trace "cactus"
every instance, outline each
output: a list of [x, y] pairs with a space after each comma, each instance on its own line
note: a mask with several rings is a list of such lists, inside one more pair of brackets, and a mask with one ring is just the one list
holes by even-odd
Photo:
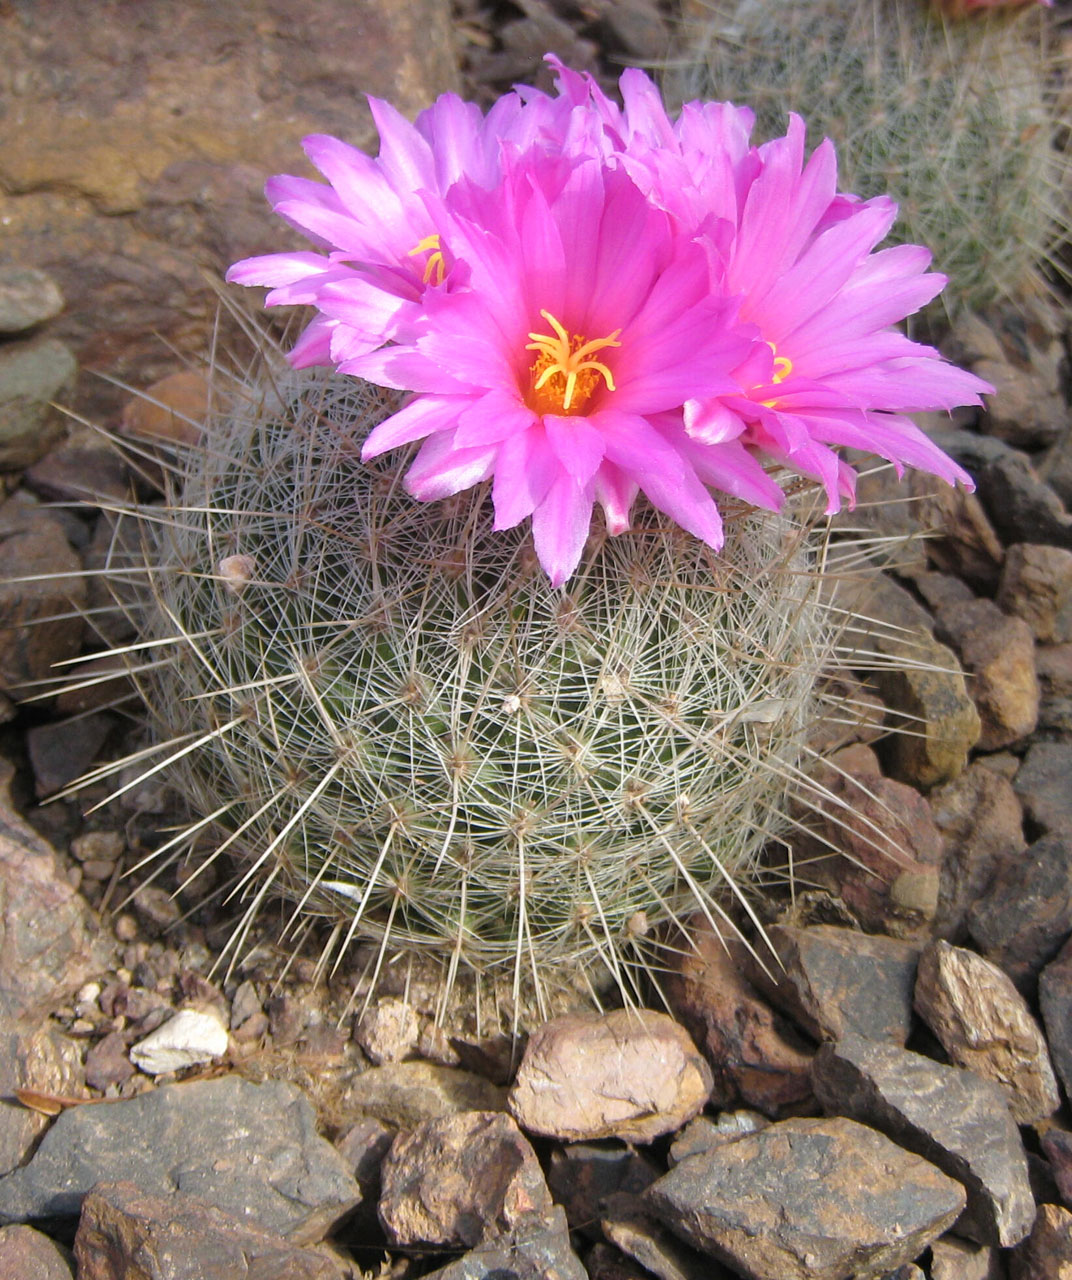
[[393, 408], [391, 394], [357, 380], [317, 371], [263, 376], [208, 424], [203, 442], [178, 456], [168, 507], [143, 509], [138, 571], [118, 583], [139, 589], [142, 639], [132, 648], [156, 740], [140, 757], [148, 769], [162, 762], [195, 818], [163, 847], [174, 856], [212, 831], [217, 852], [238, 856], [235, 890], [249, 900], [236, 949], [260, 906], [272, 896], [290, 899], [295, 919], [325, 921], [333, 955], [371, 939], [376, 966], [398, 950], [438, 957], [446, 971], [445, 993], [465, 970], [498, 983], [514, 1003], [545, 1012], [556, 988], [598, 987], [608, 976], [626, 991], [658, 924], [699, 910], [726, 928], [729, 899], [744, 904], [763, 849], [791, 824], [790, 799], [807, 796], [805, 733], [818, 711], [817, 679], [833, 656], [838, 629], [816, 561], [823, 548], [806, 520], [730, 508], [726, 548], [717, 554], [652, 509], [640, 507], [633, 530], [611, 538], [596, 526], [569, 589], [551, 588], [523, 531], [494, 532], [486, 485], [437, 503], [416, 503], [401, 489], [399, 460], [359, 463], [360, 440]]
[[670, 77], [668, 96], [730, 99], [757, 111], [757, 140], [784, 133], [786, 113], [794, 110], [806, 119], [810, 146], [829, 136], [838, 147], [840, 188], [866, 197], [889, 192], [901, 205], [894, 238], [931, 247], [937, 269], [950, 276], [951, 284], [933, 307], [982, 309], [1005, 299], [1017, 300], [1039, 291], [1068, 237], [1069, 152], [1059, 148], [1058, 59], [1049, 16], [1040, 10], [980, 13], [961, 21], [948, 20], [921, 0], [780, 0], [774, 22], [770, 5], [757, 0], [722, 0], [703, 7], [703, 19], [686, 28], [681, 54]]

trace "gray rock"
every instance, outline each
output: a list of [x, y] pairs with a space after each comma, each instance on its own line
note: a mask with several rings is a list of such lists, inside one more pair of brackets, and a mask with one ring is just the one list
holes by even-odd
[[472, 1250], [461, 1258], [428, 1276], [424, 1280], [588, 1280], [585, 1270], [571, 1247], [565, 1216], [560, 1207], [555, 1206], [549, 1214], [531, 1214], [510, 1232], [496, 1237]]
[[846, 1280], [847, 1276], [876, 1277], [918, 1256], [927, 1244], [954, 1221], [964, 1205], [964, 1189], [926, 1161], [903, 1150], [877, 1132], [845, 1118], [784, 1120], [734, 1142], [685, 1159], [650, 1188], [645, 1197], [662, 1221], [692, 1245], [754, 1280]]
[[716, 1263], [685, 1244], [671, 1233], [642, 1202], [633, 1196], [618, 1194], [605, 1206], [600, 1225], [606, 1239], [660, 1280], [731, 1280], [729, 1273]]
[[1072, 938], [1041, 972], [1038, 985], [1039, 1003], [1054, 1064], [1062, 1082], [1067, 1096], [1072, 1097]]
[[359, 1073], [343, 1098], [341, 1109], [343, 1116], [371, 1116], [400, 1129], [409, 1129], [426, 1120], [467, 1110], [506, 1110], [507, 1091], [470, 1072], [425, 1062], [417, 1061], [387, 1064]]
[[1007, 544], [1031, 542], [1063, 547], [1072, 547], [1072, 519], [1055, 491], [1040, 479], [1026, 456], [1015, 450], [984, 466], [978, 477], [979, 495], [992, 522]]
[[848, 1115], [883, 1132], [963, 1184], [967, 1192], [967, 1207], [957, 1223], [957, 1233], [986, 1244], [1014, 1245], [1030, 1231], [1035, 1209], [1022, 1142], [1000, 1087], [960, 1068], [945, 1066], [892, 1045], [875, 1043], [852, 1035], [836, 1045], [823, 1045], [814, 1063], [813, 1076], [816, 1095], [828, 1114]]
[[378, 1215], [391, 1242], [403, 1246], [471, 1246], [513, 1229], [526, 1214], [548, 1214], [553, 1204], [535, 1153], [510, 1117], [500, 1112], [467, 1112], [428, 1120], [395, 1140], [381, 1168], [382, 1187]]
[[1072, 641], [1072, 551], [1062, 548], [1021, 542], [1008, 548], [996, 602], [1002, 609], [1023, 619], [1030, 627], [1037, 641], [1046, 645]]
[[648, 1010], [621, 1009], [605, 1015], [565, 1015], [542, 1025], [530, 1037], [509, 1100], [510, 1111], [524, 1130], [564, 1140], [588, 1140], [614, 1136], [630, 1142], [648, 1142], [683, 1125], [702, 1109], [712, 1089], [712, 1072], [684, 1029], [666, 1015]]
[[[573, 1143], [553, 1149], [547, 1163], [547, 1181], [553, 1200], [564, 1208], [571, 1229], [597, 1239], [601, 1238], [600, 1218], [607, 1204], [619, 1193], [634, 1198], [655, 1181], [662, 1171], [651, 1159], [621, 1143], [612, 1140], [598, 1143]], [[698, 1118], [687, 1127], [700, 1123]]]
[[1013, 786], [1022, 803], [1029, 828], [1043, 834], [1062, 831], [1072, 831], [1072, 743], [1038, 742], [1030, 747], [1013, 781]]
[[1024, 851], [1004, 859], [988, 891], [976, 903], [968, 915], [969, 932], [984, 954], [1003, 968], [1026, 995], [1033, 995], [1036, 977], [1072, 930], [1072, 831], [1062, 831], [1037, 840]]
[[0, 1222], [79, 1214], [85, 1194], [97, 1183], [118, 1179], [133, 1181], [146, 1194], [166, 1195], [178, 1191], [264, 1229], [287, 1235], [295, 1243], [322, 1238], [329, 1226], [355, 1206], [359, 1196], [357, 1184], [334, 1148], [317, 1134], [312, 1106], [296, 1087], [279, 1081], [255, 1085], [235, 1076], [166, 1086], [122, 1102], [68, 1109], [58, 1116], [29, 1163], [0, 1179]]
[[44, 272], [33, 267], [0, 266], [0, 334], [15, 334], [24, 332], [58, 315], [64, 308], [64, 298], [56, 282]]
[[0, 349], [0, 470], [12, 470], [25, 467], [44, 455], [63, 430], [63, 420], [50, 404], [72, 386], [77, 370], [77, 361], [64, 344], [52, 338], [35, 338], [25, 341], [7, 342]]
[[80, 1280], [131, 1280], [135, 1277], [157, 1280], [253, 1280], [348, 1280], [353, 1273], [341, 1258], [321, 1249], [300, 1247], [281, 1236], [181, 1192], [151, 1193], [129, 1182], [107, 1182], [97, 1185], [85, 1200], [74, 1246]]
[[1036, 651], [1036, 669], [1040, 686], [1040, 701], [1039, 730], [1044, 731], [1057, 731], [1058, 736], [1066, 741], [1072, 740], [1072, 642], [1059, 645], [1039, 646]]
[[774, 984], [754, 963], [750, 977], [816, 1040], [838, 1039], [849, 1033], [904, 1044], [911, 1028], [913, 991], [920, 946], [914, 943], [835, 926], [817, 925], [805, 928], [777, 924], [766, 931], [779, 961]]
[[40, 798], [50, 796], [77, 780], [89, 770], [114, 726], [114, 721], [106, 713], [93, 713], [66, 721], [54, 720], [31, 726], [26, 732], [26, 746], [34, 777], [34, 792]]

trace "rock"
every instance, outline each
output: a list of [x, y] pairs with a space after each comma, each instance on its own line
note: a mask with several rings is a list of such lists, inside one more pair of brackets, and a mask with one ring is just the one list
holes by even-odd
[[299, 1248], [285, 1238], [192, 1196], [177, 1192], [149, 1192], [128, 1181], [101, 1182], [86, 1196], [74, 1245], [79, 1280], [134, 1280], [134, 1276], [155, 1280], [225, 1280], [256, 1276], [257, 1280], [348, 1280], [352, 1273], [343, 1260], [326, 1250]]
[[1054, 955], [1072, 929], [1072, 832], [1063, 832], [1038, 839], [1024, 851], [1004, 858], [989, 889], [968, 914], [969, 933], [982, 952], [1007, 972], [1021, 991], [1031, 995], [1040, 970]]
[[996, 588], [1005, 552], [1000, 540], [991, 525], [977, 496], [960, 487], [938, 483], [933, 494], [924, 501], [921, 518], [927, 521], [933, 532], [926, 542], [926, 552], [929, 562], [942, 572], [954, 575], [982, 594], [989, 594]]
[[809, 883], [821, 885], [840, 898], [866, 929], [908, 938], [926, 929], [937, 908], [942, 842], [926, 800], [915, 789], [893, 779], [883, 777], [877, 756], [869, 747], [857, 744], [832, 754], [815, 778], [825, 794], [815, 794], [815, 836], [799, 846], [807, 859]]
[[76, 359], [63, 343], [53, 338], [34, 338], [24, 341], [9, 341], [0, 345], [0, 471], [17, 470], [37, 461], [63, 432], [63, 419], [51, 403], [64, 397], [72, 389], [77, 369]]
[[0, 1229], [0, 1275], [15, 1280], [72, 1280], [73, 1272], [68, 1253], [46, 1235], [24, 1225], [10, 1225]]
[[183, 1009], [130, 1049], [130, 1060], [146, 1074], [156, 1076], [203, 1064], [223, 1056], [228, 1050], [228, 1032], [215, 1012]]
[[381, 1182], [380, 1172], [382, 1164], [396, 1136], [396, 1129], [372, 1117], [365, 1117], [354, 1122], [336, 1141], [336, 1147], [361, 1187], [364, 1199], [378, 1200]]
[[652, 1212], [633, 1196], [619, 1194], [611, 1197], [599, 1224], [606, 1239], [660, 1280], [731, 1280], [729, 1274], [711, 1260], [685, 1245], [655, 1218]]
[[722, 1111], [714, 1121], [704, 1116], [697, 1117], [676, 1135], [668, 1153], [669, 1168], [693, 1155], [725, 1142], [732, 1141], [746, 1134], [757, 1132], [771, 1122], [757, 1111]]
[[403, 1247], [419, 1246], [470, 1247], [513, 1229], [528, 1214], [548, 1214], [553, 1203], [535, 1154], [510, 1117], [500, 1112], [466, 1112], [426, 1121], [396, 1139], [383, 1164], [379, 1216], [390, 1242]]
[[1072, 735], [1072, 643], [1049, 646], [1039, 646], [1036, 650], [1036, 670], [1040, 687], [1039, 730], [1044, 731], [1056, 730], [1068, 740]]
[[1022, 803], [1029, 830], [1039, 834], [1046, 834], [1072, 830], [1072, 743], [1038, 742], [1030, 747], [1012, 784]]
[[1072, 519], [1056, 493], [1040, 478], [1024, 454], [1011, 450], [987, 463], [977, 476], [979, 495], [990, 519], [1007, 545], [1026, 542], [1072, 548]]
[[184, 369], [168, 375], [128, 401], [121, 413], [121, 430], [124, 435], [174, 444], [192, 446], [198, 444], [213, 395], [212, 384], [203, 372], [192, 369]]
[[34, 776], [34, 791], [39, 798], [53, 795], [86, 774], [92, 765], [113, 727], [113, 720], [105, 714], [96, 713], [62, 721], [50, 721], [30, 727], [26, 734], [26, 745]]
[[1072, 1214], [1067, 1209], [1051, 1204], [1042, 1204], [1031, 1237], [1011, 1255], [1009, 1265], [1009, 1280], [1072, 1280]]
[[17, 696], [31, 692], [35, 683], [55, 676], [54, 664], [79, 655], [83, 636], [82, 612], [87, 602], [85, 582], [79, 575], [83, 565], [71, 548], [60, 524], [45, 512], [12, 497], [0, 507], [0, 686]]
[[944, 840], [937, 907], [934, 924], [937, 934], [949, 940], [960, 943], [967, 935], [966, 916], [972, 905], [990, 887], [1002, 858], [1024, 851], [1027, 843], [1022, 832], [1023, 812], [1011, 782], [978, 762], [973, 762], [957, 779], [931, 792], [929, 802], [934, 821]]
[[23, 479], [28, 488], [46, 501], [67, 502], [129, 502], [132, 498], [132, 479], [127, 464], [118, 451], [101, 433], [88, 429], [79, 429], [70, 434], [27, 469]]
[[1018, 448], [1037, 449], [1050, 445], [1063, 433], [1067, 420], [1067, 407], [1056, 387], [1041, 386], [1037, 371], [1031, 367], [1023, 367], [1003, 357], [998, 359], [984, 359], [973, 364], [973, 371], [996, 388], [995, 393], [987, 397], [985, 410], [981, 420], [981, 430]]
[[964, 1204], [964, 1189], [927, 1162], [903, 1150], [872, 1129], [839, 1117], [831, 1119], [790, 1119], [681, 1162], [647, 1191], [646, 1198], [661, 1220], [690, 1244], [754, 1280], [844, 1280], [848, 1276], [876, 1277], [919, 1255], [928, 1243], [956, 1219]]
[[127, 1039], [120, 1031], [111, 1031], [87, 1051], [85, 1059], [86, 1082], [90, 1087], [103, 1092], [113, 1085], [120, 1085], [138, 1073], [128, 1055]]
[[1024, 620], [1039, 643], [1063, 643], [1072, 641], [1072, 551], [1062, 548], [1021, 542], [1008, 548], [996, 603], [1004, 610]]
[[44, 272], [34, 268], [3, 264], [0, 268], [0, 334], [12, 334], [23, 333], [57, 316], [64, 308], [63, 295], [54, 280]]
[[589, 1280], [649, 1280], [650, 1274], [632, 1259], [613, 1246], [601, 1242], [593, 1246], [584, 1256], [584, 1264]]
[[945, 1235], [931, 1244], [930, 1280], [1003, 1280], [1005, 1275], [1000, 1256], [994, 1248], [963, 1240], [951, 1235]]
[[1044, 1038], [1024, 1000], [1010, 980], [999, 968], [976, 954], [938, 940], [924, 950], [919, 963], [915, 993], [915, 1009], [939, 1039], [951, 1062], [1003, 1087], [1013, 1117], [1022, 1125], [1035, 1124], [1052, 1115], [1061, 1106], [1058, 1088]]
[[106, 962], [106, 948], [93, 915], [59, 869], [56, 853], [15, 811], [8, 793], [14, 769], [0, 760], [0, 1020], [36, 1026], [40, 1018], [51, 1013], [66, 994], [73, 993]]
[[470, 1072], [423, 1062], [404, 1062], [375, 1067], [356, 1076], [344, 1097], [340, 1109], [344, 1116], [359, 1114], [374, 1117], [399, 1129], [411, 1129], [423, 1121], [463, 1111], [506, 1110], [506, 1090]]
[[1039, 691], [1035, 668], [1034, 638], [1028, 624], [1019, 618], [1006, 615], [991, 600], [975, 599], [969, 602], [958, 602], [938, 609], [935, 616], [937, 638], [950, 644], [958, 654], [968, 677], [968, 687], [979, 714], [981, 727], [977, 745], [981, 750], [992, 751], [1013, 744], [1034, 731], [1038, 720]]
[[1055, 1200], [1059, 1197], [1066, 1207], [1072, 1207], [1072, 1132], [1051, 1126], [1040, 1134], [1040, 1143], [1057, 1189], [1057, 1195], [1045, 1198]]
[[[28, 14], [0, 13], [0, 40], [9, 82], [20, 90], [8, 94], [0, 185], [5, 194], [4, 250], [13, 260], [46, 266], [64, 291], [69, 305], [52, 330], [72, 343], [87, 367], [102, 367], [128, 385], [144, 386], [176, 368], [180, 352], [199, 360], [213, 345], [219, 297], [207, 277], [245, 255], [307, 248], [305, 238], [273, 217], [261, 193], [267, 176], [284, 172], [312, 175], [298, 144], [309, 133], [330, 133], [358, 146], [375, 145], [364, 94], [379, 95], [410, 117], [440, 92], [458, 88], [450, 10], [447, 0], [311, 0], [298, 14], [272, 0], [251, 0], [238, 9], [200, 0], [176, 8], [169, 0], [142, 0], [134, 24], [114, 2], [96, 13], [89, 39], [61, 7], [35, 5]], [[80, 400], [86, 414], [98, 421], [120, 409], [124, 390], [87, 379]]]
[[618, 1194], [634, 1199], [660, 1175], [661, 1169], [648, 1158], [615, 1141], [597, 1143], [575, 1143], [553, 1149], [548, 1164], [548, 1185], [553, 1201], [563, 1206], [571, 1229], [600, 1239], [599, 1221], [608, 1204]]
[[392, 996], [378, 1001], [361, 1017], [353, 1037], [375, 1065], [400, 1061], [414, 1054], [420, 1038], [420, 1025], [416, 1010], [408, 1003]]
[[487, 1241], [447, 1266], [426, 1276], [424, 1280], [587, 1280], [586, 1272], [571, 1248], [565, 1215], [556, 1205], [548, 1214], [530, 1214], [511, 1231]]
[[1070, 939], [1053, 960], [1042, 969], [1038, 985], [1039, 1004], [1054, 1065], [1064, 1086], [1066, 1096], [1072, 1097], [1072, 939]]
[[67, 1109], [56, 1118], [29, 1163], [0, 1179], [0, 1222], [76, 1215], [93, 1185], [115, 1179], [130, 1180], [146, 1195], [164, 1195], [177, 1191], [204, 1201], [254, 1226], [288, 1236], [296, 1244], [322, 1239], [332, 1224], [356, 1205], [358, 1188], [341, 1157], [316, 1131], [313, 1107], [295, 1086], [278, 1081], [255, 1085], [232, 1075], [223, 1078], [164, 1086], [121, 1102]]
[[957, 659], [950, 649], [934, 640], [931, 618], [907, 591], [883, 573], [838, 591], [838, 603], [861, 617], [867, 626], [862, 648], [880, 658], [873, 680], [890, 712], [889, 725], [906, 727], [910, 732], [894, 734], [887, 744], [887, 771], [897, 779], [926, 789], [951, 780], [962, 771], [980, 732], [978, 713], [968, 694]]
[[[28, 1090], [41, 1094], [71, 1098], [83, 1096], [85, 1081], [78, 1044], [56, 1030], [44, 1027], [29, 1031], [13, 1022], [0, 1022], [0, 1172], [6, 1173], [19, 1166], [28, 1158], [36, 1141], [48, 1127], [50, 1120], [42, 1114], [15, 1101], [16, 1090]], [[0, 1266], [0, 1276], [6, 1274]]]
[[544, 1024], [530, 1036], [509, 1100], [509, 1109], [524, 1130], [566, 1141], [613, 1137], [642, 1144], [679, 1128], [702, 1109], [712, 1089], [712, 1072], [684, 1030], [665, 1014], [644, 1010], [621, 1009], [605, 1015], [566, 1015]]
[[683, 1024], [703, 1053], [714, 1075], [710, 1104], [723, 1108], [743, 1103], [773, 1116], [806, 1103], [811, 1097], [810, 1072], [811, 1046], [765, 1001], [743, 975], [737, 963], [703, 918], [685, 925], [692, 944], [674, 951], [668, 960], [669, 971], [662, 979], [661, 986], [670, 1011]]
[[816, 1095], [828, 1114], [846, 1115], [878, 1129], [964, 1184], [968, 1203], [956, 1226], [956, 1232], [984, 1244], [1014, 1245], [1029, 1232], [1035, 1211], [1028, 1178], [1027, 1164], [1020, 1137], [1000, 1087], [960, 1068], [944, 1066], [898, 1047], [851, 1036], [820, 1048], [812, 1071]]
[[774, 983], [753, 964], [749, 976], [815, 1040], [838, 1039], [851, 1033], [904, 1045], [912, 1024], [912, 1000], [919, 946], [912, 943], [835, 926], [818, 925], [805, 928], [778, 924], [766, 931], [779, 963]]

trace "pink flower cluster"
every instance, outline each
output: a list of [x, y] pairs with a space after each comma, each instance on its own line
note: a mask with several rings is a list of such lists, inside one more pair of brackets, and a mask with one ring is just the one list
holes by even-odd
[[896, 217], [893, 201], [838, 194], [835, 153], [827, 141], [806, 158], [803, 122], [791, 116], [785, 137], [751, 145], [752, 112], [726, 103], [689, 103], [672, 122], [652, 81], [635, 69], [621, 76], [622, 107], [553, 58], [558, 90], [554, 97], [525, 88], [502, 97], [487, 114], [447, 94], [410, 124], [383, 101], [371, 101], [382, 144], [375, 159], [329, 136], [307, 137], [304, 149], [328, 184], [285, 175], [271, 179], [266, 190], [276, 212], [311, 239], [317, 251], [273, 254], [238, 262], [227, 279], [270, 288], [266, 305], [309, 304], [318, 312], [290, 356], [296, 366], [322, 364], [411, 394], [402, 408], [368, 434], [364, 457], [423, 439], [405, 482], [414, 497], [431, 501], [491, 479], [496, 529], [531, 519], [536, 553], [555, 586], [577, 566], [597, 503], [612, 534], [626, 530], [637, 493], [717, 550], [724, 535], [713, 489], [773, 510], [785, 500], [770, 463], [821, 482], [831, 513], [853, 498], [855, 474], [836, 451], [847, 445], [969, 485], [971, 479], [904, 415], [976, 403], [989, 386], [893, 327], [936, 295], [945, 283], [922, 246], [876, 249]]

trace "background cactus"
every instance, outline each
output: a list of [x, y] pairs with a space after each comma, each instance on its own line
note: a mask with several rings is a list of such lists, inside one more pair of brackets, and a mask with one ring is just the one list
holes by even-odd
[[764, 0], [717, 0], [702, 7], [703, 19], [688, 26], [681, 43], [684, 50], [669, 76], [668, 97], [728, 99], [756, 110], [758, 141], [784, 132], [787, 111], [799, 112], [807, 122], [810, 147], [828, 135], [839, 151], [839, 188], [867, 197], [889, 192], [901, 205], [892, 239], [931, 247], [936, 268], [950, 275], [951, 284], [932, 307], [977, 308], [1038, 291], [1068, 235], [1068, 202], [1072, 193], [1065, 109], [1058, 106], [1060, 58], [1051, 15], [1040, 9], [984, 12], [959, 21], [948, 20], [922, 0], [780, 0], [776, 21]]
[[804, 521], [730, 508], [726, 549], [718, 555], [657, 513], [641, 507], [633, 532], [612, 539], [595, 530], [569, 589], [551, 589], [523, 531], [493, 533], [485, 485], [445, 502], [418, 504], [401, 489], [399, 458], [366, 466], [357, 458], [363, 437], [392, 407], [389, 392], [320, 371], [256, 379], [177, 461], [168, 509], [142, 512], [141, 591], [142, 689], [157, 726], [145, 768], [163, 762], [196, 818], [164, 847], [175, 856], [213, 832], [216, 852], [238, 856], [235, 886], [247, 899], [246, 924], [269, 896], [289, 897], [300, 919], [322, 918], [330, 927], [328, 951], [340, 956], [352, 941], [373, 940], [376, 966], [398, 949], [440, 956], [451, 984], [461, 970], [487, 975], [543, 1011], [554, 988], [614, 979], [624, 987], [656, 924], [698, 910], [724, 921], [727, 897], [741, 897], [765, 845], [787, 828], [790, 797], [807, 795], [804, 736], [818, 712], [817, 679], [832, 657], [838, 629], [815, 557], [822, 549]]

